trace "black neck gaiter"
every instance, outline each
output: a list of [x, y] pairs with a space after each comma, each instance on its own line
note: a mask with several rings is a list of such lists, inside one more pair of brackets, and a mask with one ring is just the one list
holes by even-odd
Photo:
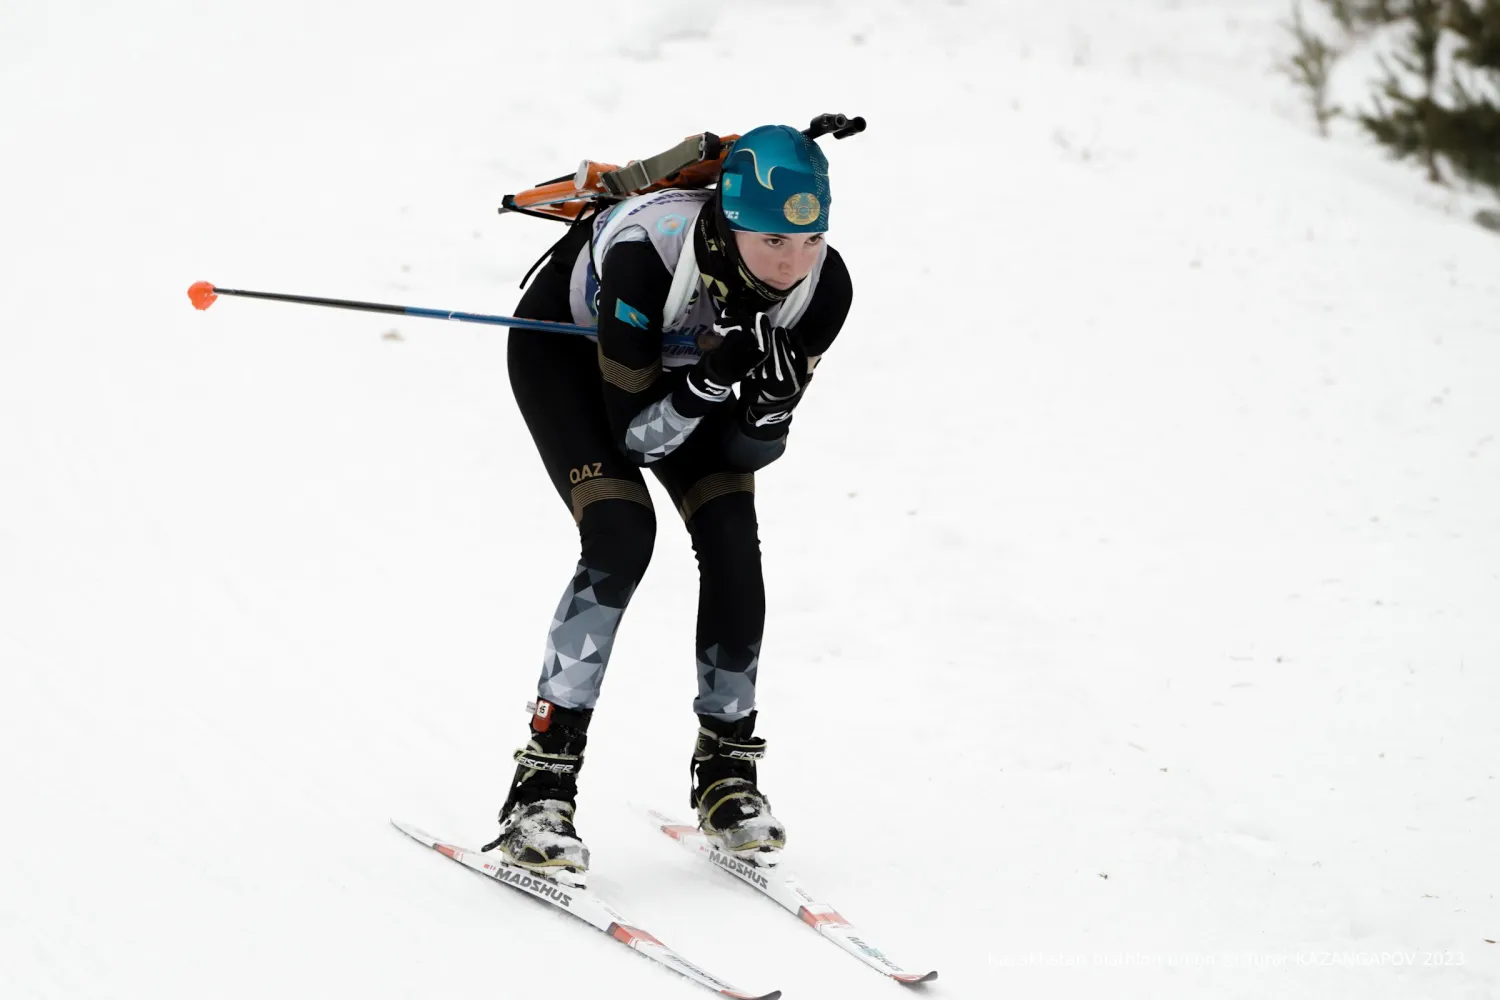
[[767, 310], [784, 300], [797, 286], [784, 290], [774, 288], [754, 276], [739, 255], [733, 234], [722, 218], [716, 199], [703, 207], [694, 229], [693, 248], [704, 285], [719, 308], [745, 312]]

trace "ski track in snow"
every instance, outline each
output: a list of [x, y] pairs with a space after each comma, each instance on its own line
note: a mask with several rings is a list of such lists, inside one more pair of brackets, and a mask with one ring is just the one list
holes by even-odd
[[[4, 332], [0, 337], [0, 777], [0, 992], [9, 997], [513, 996], [537, 989], [688, 998], [698, 990], [547, 909], [425, 854], [386, 824], [392, 814], [471, 847], [491, 837], [553, 606], [575, 558], [573, 527], [545, 481], [507, 387], [503, 330], [235, 300], [198, 315], [183, 295], [191, 281], [506, 314], [554, 226], [493, 215], [500, 196], [594, 159], [648, 156], [684, 135], [842, 111], [868, 117], [868, 133], [827, 146], [833, 169], [832, 241], [851, 263], [856, 306], [798, 417], [787, 457], [758, 477], [769, 608], [761, 678], [766, 787], [790, 830], [788, 865], [903, 964], [940, 969], [933, 997], [1479, 1000], [1500, 994], [1495, 725], [1500, 706], [1500, 415], [1490, 374], [1500, 362], [1500, 242], [1466, 221], [1477, 203], [1381, 159], [1346, 125], [1321, 142], [1273, 66], [1285, 5], [1269, 2], [841, 3], [574, 5], [570, 23], [608, 17], [618, 28], [517, 38], [518, 8], [449, 0], [424, 7], [151, 2], [123, 11], [53, 3], [0, 11]], [[696, 574], [685, 537], [653, 483], [662, 519], [655, 562], [627, 617], [593, 730], [578, 812], [598, 887], [685, 957], [748, 990], [849, 997], [898, 990], [649, 829], [629, 802], [685, 814]]]

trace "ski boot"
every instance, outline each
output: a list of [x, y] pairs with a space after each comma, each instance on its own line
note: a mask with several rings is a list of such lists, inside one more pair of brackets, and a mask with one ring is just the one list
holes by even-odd
[[691, 802], [697, 813], [699, 828], [723, 851], [754, 865], [774, 866], [785, 843], [785, 827], [771, 814], [769, 801], [757, 788], [756, 761], [764, 757], [765, 739], [752, 736], [757, 712], [752, 711], [748, 717], [730, 723], [700, 714], [700, 727], [691, 766], [692, 784]]
[[587, 727], [593, 711], [561, 708], [538, 698], [532, 719], [528, 744], [513, 754], [518, 764], [508, 797], [499, 814], [500, 835], [482, 851], [498, 850], [506, 862], [559, 882], [583, 887], [590, 854], [574, 828], [578, 773], [582, 766]]

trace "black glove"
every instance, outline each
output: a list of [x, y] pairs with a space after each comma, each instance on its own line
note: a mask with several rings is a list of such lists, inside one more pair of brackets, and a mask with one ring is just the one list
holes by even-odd
[[721, 387], [728, 387], [741, 381], [766, 360], [771, 350], [773, 339], [773, 329], [768, 315], [762, 311], [742, 316], [733, 316], [726, 310], [713, 327], [713, 334], [720, 339], [718, 345], [706, 351], [699, 364], [707, 379]]
[[746, 412], [749, 423], [755, 427], [772, 427], [786, 421], [797, 404], [811, 377], [808, 367], [808, 357], [799, 335], [777, 326], [772, 332], [771, 349], [767, 357], [756, 368], [744, 386], [743, 395], [748, 401]]

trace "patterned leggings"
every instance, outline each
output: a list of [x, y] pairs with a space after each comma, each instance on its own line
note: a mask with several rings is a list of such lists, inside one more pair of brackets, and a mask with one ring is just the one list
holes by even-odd
[[[640, 468], [625, 457], [613, 441], [605, 409], [595, 342], [578, 335], [511, 329], [508, 341], [508, 369], [513, 392], [551, 481], [579, 527], [581, 556], [550, 624], [537, 694], [560, 707], [594, 709], [621, 619], [650, 562], [656, 534], [656, 514]], [[685, 446], [650, 468], [667, 491], [688, 529], [700, 572], [696, 633], [698, 690], [694, 712], [728, 721], [744, 718], [754, 707], [756, 672], [765, 614], [765, 600], [752, 474], [729, 470], [711, 445], [723, 430], [705, 420]], [[516, 309], [518, 316], [571, 322], [565, 269], [550, 261], [541, 268]]]

